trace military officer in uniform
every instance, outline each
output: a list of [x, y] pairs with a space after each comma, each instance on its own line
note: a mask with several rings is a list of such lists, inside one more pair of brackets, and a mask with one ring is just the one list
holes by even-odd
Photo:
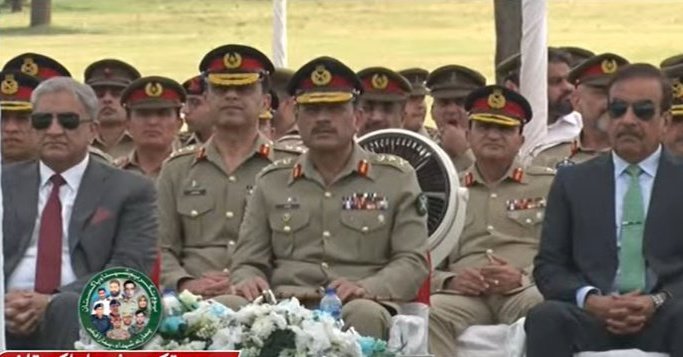
[[429, 268], [426, 259], [426, 200], [419, 187], [414, 170], [407, 162], [395, 156], [375, 154], [364, 150], [353, 141], [359, 114], [357, 101], [362, 87], [353, 70], [331, 57], [320, 57], [309, 62], [296, 72], [289, 86], [289, 93], [295, 96], [297, 119], [302, 138], [309, 150], [297, 159], [281, 160], [263, 170], [257, 178], [254, 192], [248, 204], [233, 262], [232, 275], [237, 293], [248, 300], [254, 299], [265, 289], [272, 289], [278, 297], [297, 296], [308, 306], [317, 305], [321, 297], [319, 289], [323, 287], [335, 288], [338, 295], [344, 302], [342, 313], [343, 320], [362, 334], [386, 339], [395, 301], [411, 301], [427, 276]]
[[2, 163], [10, 163], [33, 159], [38, 156], [38, 138], [32, 127], [30, 118], [32, 107], [30, 99], [32, 91], [38, 86], [40, 80], [21, 72], [5, 71], [0, 73], [0, 98], [2, 141]]
[[382, 67], [371, 67], [359, 71], [357, 75], [361, 81], [363, 88], [363, 93], [360, 97], [359, 103], [361, 110], [358, 136], [360, 137], [373, 131], [390, 128], [401, 128], [405, 114], [405, 106], [409, 95], [412, 90], [410, 83], [402, 76], [392, 70]]
[[679, 55], [670, 58], [664, 61], [661, 66], [663, 72], [671, 82], [672, 86], [672, 104], [670, 117], [666, 121], [666, 128], [663, 139], [664, 146], [673, 154], [679, 157], [683, 157], [683, 55]]
[[263, 111], [259, 115], [259, 130], [261, 134], [268, 138], [272, 140], [274, 136], [274, 129], [272, 121], [277, 110], [279, 103], [278, 97], [276, 93], [272, 90], [270, 90], [269, 93], [271, 97], [270, 107]]
[[272, 126], [274, 130], [273, 135], [273, 139], [278, 143], [297, 146], [301, 146], [301, 140], [294, 112], [294, 100], [288, 93], [286, 88], [294, 72], [286, 68], [276, 68], [274, 72], [271, 76], [272, 89], [278, 99], [277, 109], [273, 114]]
[[158, 179], [160, 226], [160, 240], [162, 255], [161, 281], [164, 286], [181, 291], [185, 289], [208, 298], [228, 293], [230, 289], [230, 280], [227, 272], [233, 257], [233, 253], [248, 194], [252, 191], [256, 174], [278, 158], [296, 156], [298, 152], [281, 150], [258, 132], [258, 115], [271, 104], [268, 92], [268, 77], [273, 68], [271, 61], [261, 52], [252, 47], [237, 45], [225, 45], [210, 51], [200, 62], [200, 71], [206, 74], [208, 85], [206, 96], [213, 116], [214, 134], [205, 144], [178, 149], [164, 165]]
[[582, 118], [583, 125], [579, 136], [570, 141], [558, 143], [539, 152], [532, 160], [533, 165], [545, 166], [555, 168], [559, 166], [566, 166], [586, 161], [603, 153], [609, 151], [610, 147], [609, 139], [606, 130], [609, 119], [607, 112], [607, 87], [608, 83], [617, 69], [627, 64], [627, 60], [620, 56], [610, 53], [605, 53], [592, 57], [570, 71], [568, 79], [577, 87], [572, 96], [572, 105]]
[[155, 180], [161, 169], [163, 163], [180, 144], [177, 140], [177, 133], [182, 124], [180, 116], [180, 110], [182, 103], [186, 101], [186, 92], [180, 84], [170, 78], [155, 76], [150, 76], [138, 79], [131, 83], [121, 94], [121, 100], [127, 114], [127, 127], [133, 141], [134, 147], [130, 154], [116, 159], [114, 164], [121, 169], [137, 172]]
[[187, 127], [187, 132], [180, 133], [179, 138], [183, 146], [196, 145], [206, 142], [213, 133], [213, 126], [210, 109], [205, 96], [206, 88], [206, 82], [200, 74], [185, 81], [182, 85], [187, 94], [187, 98], [181, 110], [184, 116]]
[[474, 164], [462, 175], [462, 183], [470, 190], [464, 229], [457, 245], [433, 277], [429, 328], [431, 352], [437, 356], [456, 356], [456, 338], [469, 326], [501, 323], [509, 324], [524, 316], [529, 309], [543, 300], [531, 278], [533, 259], [537, 253], [546, 197], [554, 175], [554, 169], [542, 167], [523, 167], [516, 157], [524, 139], [522, 135], [523, 126], [532, 118], [531, 106], [521, 95], [502, 86], [492, 85], [473, 91], [464, 102], [469, 115], [470, 129], [467, 135], [476, 159]]
[[403, 124], [403, 128], [420, 134], [433, 140], [438, 139], [438, 132], [435, 128], [424, 126], [427, 112], [425, 97], [429, 93], [425, 85], [429, 72], [422, 68], [409, 68], [397, 72], [409, 81], [412, 88], [405, 106], [405, 116]]
[[485, 86], [486, 80], [484, 76], [475, 70], [460, 65], [446, 65], [436, 69], [429, 74], [426, 84], [433, 99], [431, 110], [432, 116], [439, 130], [439, 142], [451, 158], [458, 172], [467, 169], [473, 162], [474, 158], [466, 139], [467, 124], [467, 116], [463, 106], [464, 99], [471, 91]]
[[96, 119], [97, 133], [93, 141], [92, 146], [116, 158], [128, 155], [133, 149], [134, 145], [133, 141], [126, 129], [126, 113], [121, 102], [121, 95], [124, 89], [132, 82], [140, 77], [140, 73], [131, 65], [118, 59], [102, 59], [91, 64], [86, 68], [84, 73], [85, 83], [92, 87], [97, 95], [99, 102], [98, 115]]

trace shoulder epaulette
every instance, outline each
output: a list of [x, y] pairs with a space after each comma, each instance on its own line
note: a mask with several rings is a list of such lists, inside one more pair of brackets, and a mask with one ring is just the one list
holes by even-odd
[[525, 172], [531, 175], [536, 175], [534, 176], [543, 175], [547, 175], [554, 176], [556, 172], [556, 169], [548, 167], [535, 165], [529, 165], [531, 166], [526, 167]]
[[112, 157], [99, 149], [96, 148], [92, 146], [89, 146], [89, 153], [92, 155], [96, 156], [101, 159], [107, 162], [107, 163], [114, 164], [114, 161]]
[[287, 144], [276, 142], [273, 145], [273, 149], [277, 151], [285, 152], [299, 155], [304, 153], [306, 152], [306, 148], [302, 146], [290, 144]]
[[188, 155], [197, 153], [201, 149], [201, 145], [188, 145], [190, 146], [183, 147], [174, 151], [169, 157], [167, 160], [169, 161], [179, 157], [187, 156]]
[[263, 168], [257, 176], [263, 176], [271, 172], [286, 169], [291, 169], [294, 165], [296, 161], [291, 158], [286, 158], [282, 159], [279, 159], [268, 165]]
[[371, 163], [379, 165], [388, 166], [392, 167], [404, 172], [409, 172], [413, 170], [413, 169], [409, 162], [402, 158], [395, 155], [387, 154], [376, 154], [371, 156]]

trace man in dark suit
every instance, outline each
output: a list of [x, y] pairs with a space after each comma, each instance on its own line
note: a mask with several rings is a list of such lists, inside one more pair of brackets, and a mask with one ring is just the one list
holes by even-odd
[[58, 77], [43, 82], [33, 91], [31, 123], [39, 138], [40, 159], [6, 166], [3, 170], [2, 180], [4, 212], [4, 235], [3, 248], [6, 283], [5, 309], [8, 349], [71, 349], [78, 336], [77, 303], [82, 289], [92, 275], [106, 268], [117, 266], [130, 267], [149, 274], [155, 257], [157, 226], [154, 185], [140, 176], [116, 169], [90, 157], [88, 146], [95, 132], [93, 123], [97, 110], [97, 98], [91, 88], [65, 77]]
[[680, 215], [683, 210], [683, 191], [679, 188], [683, 179], [683, 164], [675, 160], [660, 144], [661, 134], [671, 106], [671, 88], [658, 69], [648, 64], [635, 64], [624, 67], [617, 72], [608, 87], [608, 112], [610, 119], [607, 130], [613, 149], [610, 153], [579, 165], [560, 169], [549, 194], [539, 253], [535, 260], [534, 276], [537, 286], [547, 301], [531, 310], [526, 320], [527, 356], [572, 356], [573, 352], [633, 348], [649, 351], [667, 352], [674, 356], [683, 356], [683, 240], [683, 220]]

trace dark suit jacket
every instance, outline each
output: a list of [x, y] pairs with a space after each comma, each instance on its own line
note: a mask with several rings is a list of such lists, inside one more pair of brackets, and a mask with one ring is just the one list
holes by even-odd
[[[611, 154], [607, 154], [576, 166], [563, 168], [558, 171], [548, 197], [539, 252], [535, 259], [534, 278], [539, 289], [546, 299], [558, 300], [575, 303], [577, 289], [587, 285], [595, 286], [605, 293], [612, 291], [618, 265], [617, 239], [616, 235], [614, 167]], [[643, 252], [647, 265], [656, 277], [653, 292], [666, 291], [676, 298], [683, 298], [683, 164], [663, 149], [654, 183], [645, 224]]]
[[[68, 238], [72, 267], [78, 281], [61, 287], [59, 291], [71, 291], [79, 293], [92, 275], [106, 268], [118, 266], [133, 268], [149, 274], [156, 256], [156, 245], [158, 226], [156, 207], [156, 192], [152, 182], [142, 176], [119, 170], [91, 158], [82, 179], [75, 201], [68, 229]], [[3, 234], [4, 271], [6, 280], [18, 265], [29, 246], [37, 215], [38, 192], [40, 176], [37, 160], [3, 166], [2, 179], [4, 214]]]

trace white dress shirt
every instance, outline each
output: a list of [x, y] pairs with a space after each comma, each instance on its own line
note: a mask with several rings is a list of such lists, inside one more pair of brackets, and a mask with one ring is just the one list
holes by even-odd
[[[31, 238], [31, 242], [23, 257], [11, 275], [8, 281], [8, 289], [34, 290], [38, 248], [37, 244], [39, 236], [42, 213], [54, 185], [49, 180], [55, 172], [40, 160], [39, 167], [40, 179], [39, 183], [37, 216]], [[81, 162], [65, 171], [61, 175], [66, 182], [60, 189], [59, 195], [62, 212], [62, 243], [61, 286], [66, 285], [76, 280], [75, 274], [72, 267], [69, 246], [68, 230], [75, 200], [84, 174], [89, 162], [89, 154]]]
[[581, 113], [574, 111], [561, 117], [555, 122], [547, 126], [547, 133], [543, 140], [532, 149], [531, 156], [534, 157], [544, 150], [558, 145], [562, 143], [571, 142], [580, 135], [583, 126]]

